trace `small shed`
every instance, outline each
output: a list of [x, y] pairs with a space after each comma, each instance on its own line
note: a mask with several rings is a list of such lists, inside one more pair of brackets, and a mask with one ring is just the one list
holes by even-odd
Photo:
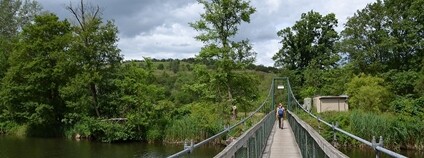
[[348, 111], [348, 102], [347, 104], [348, 96], [346, 95], [341, 95], [339, 96], [318, 96], [314, 97], [313, 102], [314, 107], [317, 109], [317, 113], [328, 111]]

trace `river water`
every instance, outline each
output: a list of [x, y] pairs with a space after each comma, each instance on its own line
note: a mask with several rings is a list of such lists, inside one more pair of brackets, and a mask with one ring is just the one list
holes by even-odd
[[[375, 158], [375, 152], [373, 149], [369, 148], [364, 149], [348, 148], [343, 148], [339, 150], [351, 158]], [[399, 153], [407, 157], [412, 158], [423, 158], [424, 156], [424, 152], [413, 150], [405, 151], [407, 150], [403, 150], [399, 152]], [[392, 157], [384, 154], [384, 153], [380, 153], [380, 158], [389, 158]]]
[[[114, 144], [84, 141], [79, 141], [56, 138], [19, 138], [7, 136], [0, 136], [0, 158], [149, 158], [166, 157], [182, 150], [184, 145], [167, 145], [157, 144], [135, 143], [124, 143]], [[221, 151], [223, 147], [206, 146], [195, 150], [190, 157], [211, 157]]]
[[[8, 136], [0, 136], [0, 158], [157, 158], [166, 157], [182, 150], [184, 145], [167, 145], [157, 144], [135, 143], [124, 143], [114, 144], [84, 141], [79, 141], [56, 138], [20, 138]], [[195, 150], [190, 156], [194, 158], [207, 158], [212, 157], [221, 151], [224, 147], [206, 146]], [[341, 149], [342, 152], [352, 158], [375, 158], [375, 152], [371, 149], [367, 150], [355, 149]], [[408, 157], [424, 157], [424, 152], [412, 151], [403, 151], [400, 153]], [[390, 156], [381, 156], [385, 158]]]

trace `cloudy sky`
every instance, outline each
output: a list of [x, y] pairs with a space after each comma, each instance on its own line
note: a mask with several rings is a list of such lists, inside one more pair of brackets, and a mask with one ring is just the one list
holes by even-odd
[[[120, 40], [118, 46], [121, 50], [125, 60], [136, 59], [141, 59], [145, 57], [158, 58], [185, 58], [194, 57], [199, 51], [203, 44], [192, 38], [198, 34], [195, 30], [189, 27], [188, 23], [193, 22], [200, 18], [200, 15], [203, 11], [203, 6], [198, 4], [196, 0], [84, 0], [87, 2], [102, 7], [103, 19], [114, 20], [118, 27]], [[300, 14], [312, 10], [319, 12], [323, 15], [330, 13], [335, 13], [339, 23], [337, 31], [341, 31], [344, 24], [348, 17], [352, 17], [356, 10], [364, 8], [368, 4], [377, 0], [251, 0], [251, 5], [256, 8], [256, 13], [252, 15], [250, 23], [245, 23], [240, 26], [239, 34], [235, 39], [250, 39], [254, 49], [257, 53], [256, 64], [260, 64], [270, 66], [274, 64], [272, 57], [278, 50], [280, 46], [279, 42], [280, 40], [276, 34], [280, 30], [286, 27], [290, 27], [300, 18]], [[55, 13], [62, 18], [71, 18], [70, 13], [64, 8], [71, 3], [76, 6], [80, 0], [38, 0], [42, 5], [44, 9]]]

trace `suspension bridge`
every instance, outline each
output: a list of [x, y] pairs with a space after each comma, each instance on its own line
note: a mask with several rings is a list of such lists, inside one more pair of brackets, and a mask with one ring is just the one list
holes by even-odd
[[[293, 112], [297, 109], [307, 113], [321, 124], [332, 128], [333, 132], [333, 141], [337, 141], [336, 133], [340, 133], [358, 141], [371, 148], [375, 151], [376, 158], [384, 154], [391, 157], [404, 158], [405, 156], [390, 150], [383, 147], [383, 139], [381, 136], [378, 141], [374, 136], [371, 141], [361, 138], [338, 127], [337, 123], [329, 123], [305, 109], [296, 99], [292, 91], [288, 77], [278, 77], [273, 79], [268, 95], [264, 102], [253, 112], [247, 117], [235, 124], [227, 128], [215, 135], [198, 143], [184, 144], [184, 149], [179, 152], [169, 156], [168, 158], [181, 157], [188, 156], [201, 146], [215, 139], [223, 136], [236, 127], [241, 125], [253, 117], [257, 112], [266, 113], [263, 118], [226, 147], [221, 152], [214, 156], [216, 158], [273, 158], [288, 157], [292, 158], [303, 157], [312, 158], [337, 157], [343, 158], [347, 156], [335, 148], [332, 144], [327, 141], [315, 130], [309, 125], [302, 120]], [[284, 122], [284, 128], [281, 130], [276, 122], [275, 111], [275, 103], [276, 89], [281, 89], [277, 82], [281, 82], [285, 88], [287, 96], [286, 115]]]

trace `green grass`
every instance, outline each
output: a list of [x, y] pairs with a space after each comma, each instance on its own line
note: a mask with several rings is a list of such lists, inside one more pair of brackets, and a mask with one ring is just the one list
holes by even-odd
[[[355, 110], [354, 111], [344, 112], [326, 112], [318, 114], [327, 122], [332, 123], [338, 122], [341, 129], [360, 137], [371, 142], [373, 135], [377, 139], [382, 135], [384, 142], [384, 146], [393, 150], [405, 149], [424, 150], [424, 122], [420, 119], [412, 117], [390, 114], [392, 113], [380, 113], [380, 114]], [[296, 115], [313, 127], [316, 131], [320, 131], [320, 133], [327, 141], [331, 142], [333, 138], [332, 129], [321, 122], [320, 127], [322, 128], [318, 128], [318, 121], [302, 111], [296, 111]], [[343, 147], [361, 147], [365, 145], [339, 132], [337, 134], [338, 143]]]

